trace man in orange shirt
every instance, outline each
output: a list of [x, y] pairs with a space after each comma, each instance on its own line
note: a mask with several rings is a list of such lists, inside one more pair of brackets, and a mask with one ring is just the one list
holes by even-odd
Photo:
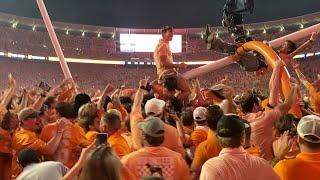
[[[313, 115], [309, 115], [303, 117], [300, 121], [297, 127], [298, 137], [297, 141], [301, 151], [294, 159], [288, 159], [282, 160], [275, 165], [274, 169], [281, 179], [286, 180], [288, 179], [293, 180], [299, 180], [303, 179], [312, 180], [316, 180], [320, 179], [320, 121], [320, 117]], [[278, 159], [283, 159], [285, 155], [290, 149], [292, 143], [294, 139], [289, 140], [281, 143], [287, 144], [287, 148], [282, 152], [276, 153], [279, 154]]]
[[36, 134], [41, 128], [41, 125], [38, 113], [33, 109], [29, 108], [25, 108], [20, 112], [18, 116], [21, 124], [19, 128], [14, 132], [12, 139], [12, 147], [13, 151], [12, 168], [13, 176], [15, 177], [19, 174], [21, 170], [17, 163], [17, 156], [22, 149], [26, 148], [30, 148], [44, 155], [53, 155], [59, 146], [62, 135], [65, 129], [65, 119], [61, 119], [57, 120], [57, 131], [53, 135], [47, 142], [47, 143], [38, 138]]
[[120, 158], [127, 154], [131, 153], [131, 149], [127, 142], [121, 135], [120, 129], [121, 129], [121, 121], [122, 116], [120, 112], [118, 110], [114, 109], [109, 109], [104, 115], [100, 122], [100, 126], [101, 132], [104, 132], [108, 134], [108, 142], [112, 148], [117, 154]]
[[143, 141], [144, 147], [123, 157], [121, 161], [135, 176], [137, 180], [147, 176], [155, 176], [170, 180], [176, 179], [187, 180], [191, 179], [188, 167], [184, 159], [180, 154], [160, 145], [164, 142], [164, 133], [165, 131], [164, 124], [160, 118], [156, 117], [149, 117], [143, 122], [138, 123], [138, 128], [142, 130], [143, 134]]
[[[59, 102], [56, 107], [57, 115], [60, 119], [61, 117], [66, 118], [65, 130], [62, 136], [62, 138], [57, 149], [54, 154], [53, 159], [62, 163], [69, 168], [70, 168], [77, 162], [81, 148], [85, 147], [90, 144], [90, 143], [80, 131], [78, 126], [72, 123], [70, 120], [73, 116], [73, 107], [71, 104], [63, 102]], [[43, 141], [48, 142], [56, 133], [58, 129], [57, 127], [57, 123], [52, 123], [45, 126], [41, 132], [40, 137]]]
[[195, 122], [196, 126], [190, 136], [190, 142], [191, 146], [197, 147], [198, 145], [199, 144], [207, 139], [207, 136], [209, 129], [208, 125], [207, 127], [206, 117], [207, 109], [204, 107], [197, 107], [193, 112], [193, 118]]
[[[143, 101], [143, 96], [146, 91], [145, 92], [145, 87], [147, 84], [149, 78], [144, 79], [140, 80], [139, 84], [139, 88], [135, 96], [134, 103], [132, 107], [132, 110], [130, 114], [130, 123], [131, 131], [133, 146], [134, 149], [138, 149], [142, 148], [141, 139], [142, 134], [141, 130], [137, 128], [137, 124], [144, 121], [144, 117], [142, 115], [142, 110], [141, 105]], [[169, 125], [164, 123], [165, 133], [165, 135], [164, 133], [165, 138], [162, 144], [162, 146], [166, 147], [181, 154], [184, 158], [185, 156], [185, 151], [183, 147], [182, 142], [178, 133], [177, 129]], [[145, 105], [145, 112], [148, 117], [153, 116], [162, 118], [163, 116], [164, 109], [165, 105], [165, 101], [158, 99], [155, 98], [148, 100]]]
[[191, 93], [191, 91], [186, 79], [183, 78], [182, 75], [177, 72], [176, 68], [185, 68], [188, 66], [184, 63], [178, 64], [174, 64], [173, 61], [173, 56], [169, 46], [169, 42], [172, 40], [173, 36], [173, 28], [170, 26], [165, 26], [162, 30], [162, 39], [159, 40], [159, 42], [156, 47], [154, 53], [154, 59], [156, 66], [157, 70], [158, 80], [164, 82], [167, 77], [170, 78], [174, 77], [176, 80], [174, 87], [181, 92], [177, 97], [181, 100], [183, 101], [187, 101], [190, 93]]
[[216, 135], [217, 122], [223, 115], [224, 114], [222, 109], [217, 105], [212, 105], [207, 108], [206, 119], [208, 125], [210, 129], [208, 132], [207, 138], [208, 139], [198, 145], [194, 154], [194, 158], [191, 166], [191, 170], [193, 173], [193, 178], [197, 179], [199, 177], [201, 170], [202, 165], [209, 159], [213, 157], [218, 156], [220, 151], [221, 151], [221, 148], [217, 140]]

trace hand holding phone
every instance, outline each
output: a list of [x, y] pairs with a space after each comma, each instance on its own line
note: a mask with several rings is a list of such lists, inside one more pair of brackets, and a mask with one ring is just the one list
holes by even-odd
[[98, 133], [96, 137], [96, 145], [98, 146], [104, 144], [106, 145], [107, 143], [108, 134], [106, 133]]

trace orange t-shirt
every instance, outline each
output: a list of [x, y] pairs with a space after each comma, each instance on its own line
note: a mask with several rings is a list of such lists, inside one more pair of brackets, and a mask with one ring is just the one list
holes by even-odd
[[259, 148], [254, 146], [251, 146], [248, 148], [244, 150], [249, 154], [259, 157], [260, 157], [261, 153], [260, 149]]
[[166, 68], [161, 60], [161, 56], [167, 56], [166, 62], [167, 61], [169, 63], [173, 63], [173, 56], [170, 49], [169, 44], [169, 42], [167, 42], [162, 39], [161, 39], [157, 45], [154, 52], [154, 60], [156, 65], [157, 71], [157, 75], [160, 76], [166, 69]]
[[[66, 166], [70, 168], [76, 163], [79, 157], [79, 153], [74, 151], [79, 148], [88, 146], [90, 143], [79, 129], [79, 127], [69, 122], [66, 126], [61, 140], [57, 150], [54, 155], [54, 159], [62, 163]], [[43, 129], [40, 135], [40, 138], [46, 142], [50, 141], [52, 137], [56, 134], [57, 129], [57, 125], [56, 123], [53, 123], [46, 125]]]
[[158, 146], [156, 147], [144, 147], [125, 156], [121, 160], [124, 165], [133, 173], [136, 179], [140, 179], [146, 176], [158, 176], [162, 177], [167, 180], [190, 180], [191, 178], [189, 173], [189, 169], [185, 161], [182, 156], [178, 153], [171, 150], [165, 147]]
[[36, 151], [40, 154], [43, 154], [44, 149], [46, 145], [46, 143], [37, 137], [36, 133], [27, 130], [19, 129], [14, 132], [12, 139], [13, 158], [12, 161], [12, 173], [15, 178], [22, 170], [19, 165], [18, 167], [17, 161], [17, 157], [21, 150], [25, 149], [26, 148], [30, 148]]
[[214, 131], [210, 130], [208, 132], [207, 138], [208, 139], [198, 145], [195, 151], [194, 158], [191, 167], [191, 169], [195, 170], [198, 169], [198, 170], [201, 169], [202, 165], [209, 159], [213, 157], [218, 156], [222, 148], [220, 146], [218, 142]]
[[299, 153], [294, 159], [290, 159], [282, 160], [275, 165], [274, 169], [275, 171], [279, 176], [282, 180], [304, 180], [302, 179], [309, 180], [319, 180], [320, 178], [320, 153]]
[[121, 132], [119, 131], [116, 132], [108, 137], [108, 140], [107, 140], [111, 147], [116, 153], [120, 158], [127, 154], [129, 154], [131, 151], [131, 149], [126, 140], [121, 136]]
[[92, 143], [96, 138], [98, 132], [94, 131], [88, 131], [85, 135], [86, 139]]
[[[172, 126], [165, 123], [164, 124], [164, 141], [161, 145], [181, 154], [184, 158], [185, 156], [185, 151], [180, 137], [178, 133], [177, 129]], [[134, 148], [139, 149], [142, 147], [141, 143], [141, 139], [142, 133], [140, 129], [136, 127], [132, 127], [137, 125], [139, 122], [143, 122], [143, 118], [141, 114], [139, 113], [131, 113], [131, 120], [130, 118], [131, 124], [130, 122], [131, 127], [132, 141]]]
[[200, 129], [198, 125], [192, 133], [191, 132], [190, 138], [190, 142], [191, 146], [198, 146], [199, 144], [207, 139], [208, 131], [208, 130], [201, 128]]
[[193, 127], [183, 126], [183, 131], [184, 129], [185, 134], [190, 135], [193, 131]]

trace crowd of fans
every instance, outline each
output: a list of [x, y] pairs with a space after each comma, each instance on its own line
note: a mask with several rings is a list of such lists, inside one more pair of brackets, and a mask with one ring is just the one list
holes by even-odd
[[[105, 65], [68, 63], [73, 78], [65, 79], [58, 62], [4, 58], [0, 58], [0, 179], [6, 180], [10, 179], [25, 180], [34, 179], [93, 180], [97, 179], [118, 180], [133, 180], [140, 179], [165, 180], [252, 179], [272, 180], [283, 179], [320, 179], [320, 77], [319, 72], [320, 62], [318, 56], [294, 60], [294, 55], [320, 47], [316, 32], [300, 42], [302, 46], [294, 47], [294, 42], [286, 41], [278, 51], [280, 59], [276, 61], [273, 68], [267, 67], [264, 71], [249, 72], [243, 71], [237, 63], [190, 80], [184, 78], [183, 73], [198, 66], [188, 66], [184, 63], [174, 64], [169, 42], [173, 38], [172, 27], [166, 26], [162, 31], [162, 38], [157, 45], [154, 53], [137, 53], [129, 54], [117, 53], [114, 41], [95, 38], [78, 37], [59, 35], [60, 41], [66, 55], [91, 58], [104, 57], [136, 58], [143, 57], [153, 59], [156, 65]], [[48, 56], [53, 52], [45, 33], [15, 29], [1, 28], [1, 49], [18, 53], [39, 52], [39, 55]], [[177, 55], [182, 59], [188, 57], [203, 59], [222, 57], [222, 52], [202, 51], [201, 39], [187, 44], [187, 53]], [[289, 81], [290, 92], [281, 93], [281, 84], [286, 82], [280, 78], [285, 66], [292, 77]], [[269, 37], [278, 36], [273, 34]]]
[[[114, 87], [119, 87], [123, 85], [130, 87], [137, 87], [139, 83], [134, 80], [143, 78], [146, 75], [150, 75], [152, 79], [156, 79], [154, 66], [148, 65], [112, 65], [88, 64], [68, 63], [69, 67], [74, 79], [88, 92], [97, 89], [102, 90], [107, 82], [113, 82]], [[55, 85], [63, 79], [63, 74], [58, 62], [39, 61], [31, 60], [20, 60], [2, 57], [0, 61], [1, 76], [0, 81], [0, 89], [3, 90], [6, 86], [7, 81], [5, 77], [7, 74], [12, 73], [15, 77], [21, 88], [28, 88], [32, 86], [38, 86], [42, 80], [50, 85]], [[237, 63], [225, 67], [199, 77], [201, 87], [208, 88], [226, 78], [237, 94], [254, 87], [261, 89], [264, 94], [268, 93], [268, 90], [264, 88], [270, 78], [271, 72], [259, 76], [255, 73], [243, 71]], [[317, 79], [318, 68], [320, 65], [319, 57], [307, 57], [298, 60], [303, 68], [306, 76], [312, 80]], [[183, 71], [187, 71], [199, 66], [191, 66]], [[295, 76], [291, 68], [288, 69], [294, 77]], [[115, 74], [121, 74], [121, 76], [112, 76]]]
[[[90, 36], [73, 35], [71, 34], [67, 35], [59, 31], [58, 35], [58, 39], [62, 48], [65, 57], [75, 58], [96, 59], [129, 60], [134, 58], [146, 61], [153, 60], [152, 53], [122, 52], [118, 52], [117, 47], [119, 42], [115, 39], [111, 38], [102, 38]], [[0, 39], [2, 43], [0, 45], [0, 51], [5, 52], [9, 52], [17, 54], [41, 56], [47, 57], [50, 56], [56, 56], [54, 50], [47, 32], [39, 31], [35, 31], [18, 28], [13, 28], [1, 26], [0, 31]], [[177, 60], [187, 61], [210, 60], [214, 60], [219, 59], [225, 56], [225, 54], [213, 51], [206, 50], [205, 39], [200, 37], [189, 38], [182, 43], [185, 44], [185, 50], [181, 53], [174, 53], [174, 59]], [[271, 33], [252, 35], [261, 40], [269, 40], [278, 38], [291, 32], [269, 32]], [[223, 39], [228, 42], [232, 41], [232, 37], [224, 35]], [[311, 49], [307, 52], [315, 52], [315, 48], [319, 46], [319, 41], [316, 45], [311, 47]]]

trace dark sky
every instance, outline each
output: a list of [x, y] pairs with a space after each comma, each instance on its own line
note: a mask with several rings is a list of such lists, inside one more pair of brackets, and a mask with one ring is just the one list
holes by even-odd
[[[164, 25], [172, 25], [175, 27], [201, 27], [208, 23], [214, 25], [221, 25], [222, 10], [225, 0], [45, 0], [48, 11], [53, 21], [71, 22], [75, 23], [119, 27], [154, 28], [158, 28]], [[255, 0], [255, 7], [254, 14], [246, 16], [245, 21], [248, 23], [274, 20], [302, 15], [314, 12], [320, 11], [320, 0]], [[40, 14], [37, 8], [36, 0], [0, 0], [0, 11], [28, 17], [35, 17], [39, 18]]]

